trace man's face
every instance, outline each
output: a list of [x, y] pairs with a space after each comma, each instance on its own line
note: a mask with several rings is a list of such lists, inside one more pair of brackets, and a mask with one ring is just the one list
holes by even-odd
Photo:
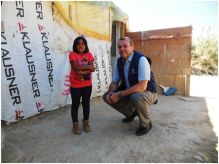
[[118, 43], [118, 47], [120, 56], [126, 59], [128, 59], [128, 58], [131, 54], [133, 51], [133, 47], [134, 49], [133, 45], [130, 45], [130, 41], [128, 40], [120, 40]]

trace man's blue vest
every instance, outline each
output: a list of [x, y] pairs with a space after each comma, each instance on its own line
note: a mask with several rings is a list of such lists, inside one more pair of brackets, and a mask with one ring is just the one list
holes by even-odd
[[[130, 86], [130, 87], [138, 83], [138, 67], [139, 61], [141, 57], [145, 57], [144, 55], [139, 53], [135, 51], [134, 52], [133, 57], [131, 62], [128, 75], [128, 79]], [[117, 66], [120, 78], [122, 80], [120, 85], [119, 89], [122, 90], [126, 89], [125, 81], [124, 66], [124, 60], [121, 56], [117, 61]], [[154, 76], [151, 70], [150, 77], [150, 82], [149, 80], [147, 86], [146, 90], [153, 92], [157, 92], [156, 84]], [[146, 57], [150, 65], [151, 65], [151, 59], [148, 57]]]

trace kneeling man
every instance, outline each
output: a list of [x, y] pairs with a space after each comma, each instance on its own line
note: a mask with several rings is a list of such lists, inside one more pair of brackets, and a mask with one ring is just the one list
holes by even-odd
[[140, 125], [136, 132], [136, 136], [140, 136], [145, 134], [152, 128], [152, 124], [149, 115], [148, 109], [150, 104], [154, 104], [157, 100], [157, 93], [155, 80], [152, 72], [150, 66], [151, 61], [150, 58], [146, 57], [142, 54], [139, 53], [134, 50], [134, 44], [132, 40], [128, 37], [124, 37], [119, 39], [118, 43], [118, 47], [120, 56], [117, 60], [114, 66], [113, 73], [113, 79], [111, 83], [107, 92], [103, 96], [104, 101], [115, 109], [126, 116], [122, 119], [125, 124], [134, 120], [135, 116], [138, 116]]

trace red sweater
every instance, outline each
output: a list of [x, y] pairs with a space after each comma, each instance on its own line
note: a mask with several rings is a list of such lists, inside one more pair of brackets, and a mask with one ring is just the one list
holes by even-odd
[[[80, 75], [76, 74], [74, 70], [71, 67], [70, 77], [71, 87], [74, 88], [78, 88], [87, 87], [92, 85], [92, 73], [90, 73], [86, 75]], [[74, 52], [70, 52], [69, 55], [69, 61], [77, 61], [77, 63], [81, 65], [85, 65], [89, 63], [87, 62], [94, 61], [94, 59], [93, 55], [89, 52], [82, 55], [80, 55]]]

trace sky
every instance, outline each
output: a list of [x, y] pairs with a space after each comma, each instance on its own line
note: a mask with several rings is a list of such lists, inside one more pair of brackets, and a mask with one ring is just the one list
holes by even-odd
[[113, 0], [114, 4], [115, 4], [123, 11], [129, 16], [129, 27], [130, 31], [143, 31], [159, 29], [166, 28], [186, 26], [192, 25], [193, 29], [193, 37], [197, 37], [203, 32], [203, 28], [206, 29], [210, 28], [212, 33], [218, 34], [219, 30], [218, 29], [218, 1], [203, 1], [175, 0]]

